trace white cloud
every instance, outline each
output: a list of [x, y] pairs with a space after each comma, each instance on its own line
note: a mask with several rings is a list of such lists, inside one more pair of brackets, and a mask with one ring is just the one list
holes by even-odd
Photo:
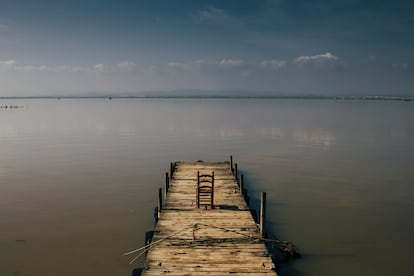
[[83, 66], [61, 65], [42, 65], [20, 64], [14, 60], [7, 60], [1, 61], [0, 59], [0, 70], [4, 72], [22, 72], [31, 73], [37, 72], [42, 73], [85, 73], [89, 72], [102, 73], [127, 73], [131, 72], [135, 69], [136, 65], [134, 62], [128, 61], [124, 61], [117, 64], [108, 65], [100, 63], [92, 66]]
[[93, 71], [97, 73], [130, 73], [134, 71], [137, 65], [133, 62], [129, 61], [123, 61], [116, 64], [109, 65], [107, 64], [97, 64], [93, 67]]
[[0, 61], [0, 67], [1, 71], [18, 72], [46, 72], [50, 73], [55, 72], [53, 73], [64, 72], [78, 72], [85, 71], [88, 69], [84, 67], [64, 65], [57, 65], [53, 66], [49, 65], [36, 65], [24, 64], [20, 64], [14, 60], [6, 60], [4, 61]]
[[[85, 74], [89, 73], [100, 74], [110, 74], [114, 75], [121, 74], [130, 74], [139, 72], [153, 74], [188, 72], [196, 73], [221, 74], [220, 72], [231, 72], [245, 76], [260, 72], [267, 71], [271, 73], [284, 68], [289, 68], [293, 69], [296, 67], [302, 70], [308, 68], [318, 69], [335, 67], [341, 64], [338, 57], [329, 52], [312, 56], [300, 56], [289, 61], [287, 60], [272, 59], [257, 61], [247, 61], [242, 59], [226, 58], [215, 60], [201, 59], [184, 62], [176, 61], [169, 62], [163, 65], [142, 67], [131, 61], [124, 61], [113, 64], [109, 64], [99, 63], [94, 65], [88, 66], [58, 65], [41, 65], [21, 64], [12, 59], [0, 61], [0, 69], [2, 72], [49, 73], [64, 73]], [[392, 65], [392, 69], [404, 70], [408, 70], [408, 64], [400, 63], [396, 63]]]
[[193, 63], [194, 65], [200, 67], [205, 66], [209, 66], [213, 63], [211, 61], [203, 59], [198, 59], [200, 60], [195, 60]]
[[270, 60], [265, 60], [260, 62], [259, 65], [262, 68], [264, 68], [279, 69], [287, 66], [287, 62], [283, 60], [279, 60], [274, 59]]
[[224, 58], [220, 60], [211, 60], [201, 59], [192, 61], [184, 62], [167, 62], [167, 71], [172, 73], [185, 72], [207, 72], [211, 73], [218, 69], [223, 70], [239, 70], [248, 68], [251, 64], [248, 63], [243, 60], [239, 59], [230, 59]]
[[80, 72], [85, 71], [88, 69], [87, 68], [71, 66], [67, 65], [40, 65], [36, 66], [32, 65], [17, 65], [14, 67], [14, 71], [21, 72], [38, 72], [51, 73], [72, 72]]
[[17, 64], [15, 60], [9, 60], [1, 61], [0, 59], [0, 72], [2, 72], [13, 71], [15, 68], [16, 64]]
[[191, 70], [192, 66], [192, 64], [191, 63], [175, 62], [168, 62], [167, 65], [167, 67], [173, 70], [177, 69], [181, 71], [184, 71]]
[[246, 61], [242, 59], [223, 58], [219, 60], [209, 60], [203, 59], [186, 62], [168, 62], [167, 67], [172, 70], [186, 71], [199, 70], [205, 70], [207, 69], [212, 70], [216, 69], [240, 71], [247, 72], [244, 70], [248, 69], [250, 73], [254, 70], [260, 69], [265, 70], [277, 70], [289, 67], [293, 68], [297, 67], [303, 69], [310, 67], [315, 68], [330, 68], [339, 66], [344, 64], [338, 57], [329, 52], [311, 56], [300, 56], [289, 61], [285, 60], [273, 59], [258, 61]]
[[119, 69], [123, 71], [130, 71], [132, 70], [136, 67], [136, 63], [129, 61], [124, 61], [119, 63], [115, 66]]
[[[219, 59], [197, 59], [186, 61], [175, 61], [145, 66], [129, 61], [110, 63], [99, 63], [87, 65], [68, 64], [60, 65], [47, 64], [43, 65], [20, 63], [13, 59], [0, 60], [0, 81], [3, 95], [33, 93], [82, 93], [90, 91], [106, 92], [121, 91], [136, 91], [194, 89], [223, 91], [232, 90], [270, 91], [280, 91], [284, 93], [346, 93], [350, 90], [361, 91], [365, 93], [393, 91], [393, 86], [397, 87], [401, 93], [411, 93], [411, 88], [407, 85], [398, 88], [398, 83], [411, 83], [411, 65], [406, 61], [402, 60], [393, 64], [378, 62], [374, 64], [368, 63], [365, 56], [362, 63], [349, 63], [330, 52], [311, 56], [301, 55], [296, 58], [285, 60], [274, 58], [259, 60], [244, 59], [235, 57], [226, 57]], [[378, 68], [376, 64], [382, 69], [375, 71], [365, 69]], [[393, 71], [400, 74], [388, 74]], [[359, 86], [351, 86], [356, 82]]]
[[338, 60], [338, 57], [329, 52], [325, 52], [327, 53], [310, 56], [300, 56], [294, 59], [294, 62], [298, 63], [315, 62], [320, 62], [333, 61]]
[[16, 63], [16, 61], [14, 60], [9, 60], [1, 61], [0, 59], [0, 66], [8, 66], [15, 65]]
[[221, 59], [221, 60], [216, 62], [216, 63], [219, 67], [230, 68], [239, 68], [245, 66], [246, 64], [243, 60], [239, 59], [238, 60], [230, 59]]
[[106, 69], [108, 67], [103, 64], [97, 64], [94, 66], [94, 70], [98, 72], [104, 72]]
[[335, 55], [330, 52], [325, 52], [327, 53], [314, 55], [310, 56], [304, 55], [294, 58], [291, 62], [292, 68], [296, 67], [301, 70], [311, 71], [328, 70], [339, 71], [347, 67], [347, 63], [339, 58], [339, 57]]
[[259, 69], [271, 72], [275, 70], [280, 70], [286, 68], [294, 69], [295, 68], [305, 69], [307, 68], [311, 69], [336, 68], [345, 64], [338, 58], [338, 57], [329, 52], [326, 53], [312, 56], [300, 56], [289, 61], [290, 60], [271, 59], [259, 61], [246, 61], [242, 59], [223, 58], [219, 60], [209, 60], [203, 59], [185, 62], [169, 62], [167, 65], [168, 69], [174, 71], [174, 70], [183, 72], [187, 71], [206, 70], [214, 71], [216, 69], [238, 72], [243, 72], [244, 76], [248, 70], [249, 74]]

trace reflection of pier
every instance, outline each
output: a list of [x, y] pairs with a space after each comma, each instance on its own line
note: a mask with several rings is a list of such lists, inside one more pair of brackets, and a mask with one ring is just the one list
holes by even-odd
[[159, 200], [157, 216], [158, 220], [152, 239], [147, 241], [146, 246], [128, 253], [138, 252], [139, 250], [147, 251], [146, 261], [141, 275], [276, 275], [275, 266], [264, 242], [264, 223], [266, 194], [262, 192], [262, 200], [260, 216], [260, 223], [256, 224], [251, 211], [246, 202], [248, 197], [243, 194], [243, 176], [238, 177], [237, 164], [233, 167], [232, 162], [199, 162], [191, 163], [181, 162], [171, 163], [170, 174], [166, 173], [166, 180], [164, 189], [159, 188]]

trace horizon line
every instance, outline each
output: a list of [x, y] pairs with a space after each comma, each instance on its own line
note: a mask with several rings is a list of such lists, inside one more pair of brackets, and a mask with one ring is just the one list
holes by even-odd
[[284, 95], [264, 96], [235, 96], [227, 95], [229, 96], [221, 95], [214, 96], [202, 95], [198, 96], [194, 95], [183, 96], [177, 95], [165, 96], [167, 95], [151, 96], [141, 96], [137, 95], [135, 96], [109, 95], [93, 96], [89, 95], [81, 96], [70, 96], [66, 95], [62, 96], [51, 96], [0, 96], [0, 100], [17, 99], [88, 99], [110, 99], [108, 100], [117, 99], [308, 99], [343, 100], [393, 100], [414, 101], [414, 96], [395, 96], [373, 95], [330, 96], [317, 95], [289, 96]]

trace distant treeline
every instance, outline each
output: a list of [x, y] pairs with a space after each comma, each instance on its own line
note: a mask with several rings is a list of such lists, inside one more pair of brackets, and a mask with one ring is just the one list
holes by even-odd
[[[192, 95], [187, 96], [173, 95], [169, 96], [165, 95], [159, 96], [126, 96], [114, 95], [112, 96], [34, 96], [12, 97], [0, 97], [0, 100], [21, 99], [59, 99], [57, 100], [66, 99], [110, 99], [108, 100], [117, 99], [306, 99], [313, 100], [311, 99], [320, 100], [326, 99], [329, 100], [381, 100], [404, 101], [414, 101], [414, 96], [284, 96], [239, 96], [235, 95], [229, 96], [224, 95], [212, 96], [200, 95], [202, 96]], [[23, 106], [7, 105], [1, 105], [0, 108], [19, 108]]]
[[24, 106], [12, 105], [0, 105], [0, 108], [3, 109], [14, 109], [21, 108]]
[[343, 97], [335, 97], [335, 99], [352, 100], [384, 100], [403, 101], [412, 101], [414, 100], [414, 96], [345, 96]]

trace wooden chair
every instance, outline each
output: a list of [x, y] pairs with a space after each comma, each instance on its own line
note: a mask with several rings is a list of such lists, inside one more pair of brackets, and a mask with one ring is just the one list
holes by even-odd
[[196, 197], [197, 204], [197, 208], [200, 208], [200, 206], [204, 206], [206, 209], [209, 207], [214, 210], [214, 173], [213, 171], [211, 175], [205, 174], [201, 175], [199, 171], [197, 173], [197, 199]]

